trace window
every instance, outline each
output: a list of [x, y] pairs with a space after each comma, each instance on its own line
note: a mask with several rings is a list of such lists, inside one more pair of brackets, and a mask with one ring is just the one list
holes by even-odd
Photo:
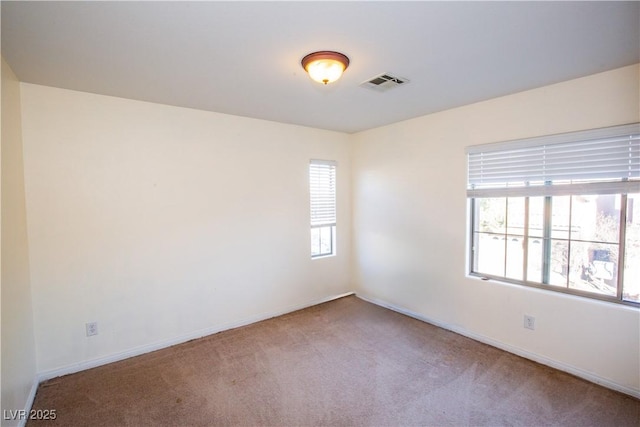
[[478, 276], [616, 302], [640, 306], [640, 123], [623, 126], [471, 147], [467, 148], [468, 164], [467, 194], [471, 210], [470, 273]]
[[335, 255], [336, 227], [336, 162], [320, 160], [311, 160], [309, 168], [310, 198], [311, 249], [311, 257], [314, 258], [326, 256]]

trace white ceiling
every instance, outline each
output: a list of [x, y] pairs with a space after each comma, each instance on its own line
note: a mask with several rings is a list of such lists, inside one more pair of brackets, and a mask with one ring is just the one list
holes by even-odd
[[[242, 2], [2, 2], [2, 54], [21, 81], [26, 82], [346, 132], [355, 132], [467, 104], [608, 70], [640, 62], [640, 2]], [[317, 50], [337, 50], [349, 56], [351, 63], [341, 80], [325, 87], [310, 80], [299, 63], [303, 56]], [[360, 87], [361, 82], [386, 71], [410, 79], [410, 84], [382, 93]]]

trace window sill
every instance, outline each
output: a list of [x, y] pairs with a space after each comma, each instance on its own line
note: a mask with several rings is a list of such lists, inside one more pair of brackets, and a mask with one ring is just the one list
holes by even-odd
[[326, 254], [328, 255], [324, 255], [312, 256], [311, 259], [312, 260], [322, 259], [335, 257], [337, 255], [335, 254]]
[[612, 304], [619, 307], [624, 307], [636, 310], [640, 309], [640, 303], [609, 298], [595, 294], [583, 294], [579, 292], [567, 291], [562, 288], [548, 287], [552, 285], [546, 285], [531, 283], [518, 282], [471, 272], [466, 274], [466, 277], [470, 279], [527, 289], [553, 296], [575, 299], [584, 302]]

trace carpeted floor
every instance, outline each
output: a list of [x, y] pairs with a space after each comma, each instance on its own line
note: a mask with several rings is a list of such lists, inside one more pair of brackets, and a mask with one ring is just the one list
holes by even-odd
[[351, 296], [276, 318], [79, 373], [47, 381], [39, 386], [33, 409], [56, 409], [56, 421], [30, 421], [27, 425], [100, 426], [209, 426], [224, 425], [247, 426], [406, 426], [549, 425], [578, 426], [640, 426], [640, 401], [450, 332], [371, 304]]

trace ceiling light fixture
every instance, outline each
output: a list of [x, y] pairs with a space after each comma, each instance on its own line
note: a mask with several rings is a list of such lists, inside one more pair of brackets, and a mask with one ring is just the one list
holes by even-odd
[[306, 55], [301, 62], [303, 67], [312, 79], [320, 83], [326, 84], [331, 83], [339, 79], [348, 66], [350, 61], [348, 57], [338, 52], [330, 51], [319, 51]]

